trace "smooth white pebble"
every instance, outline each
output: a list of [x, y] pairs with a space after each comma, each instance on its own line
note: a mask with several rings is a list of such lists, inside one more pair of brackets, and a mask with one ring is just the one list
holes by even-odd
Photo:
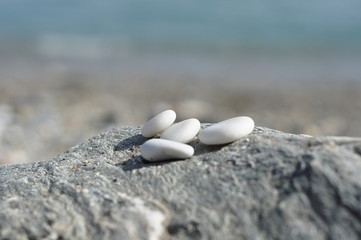
[[153, 118], [146, 122], [141, 129], [141, 134], [145, 137], [150, 138], [162, 132], [173, 124], [176, 118], [176, 113], [172, 110], [166, 110], [153, 117]]
[[187, 143], [191, 141], [198, 133], [200, 129], [201, 125], [199, 120], [194, 118], [191, 118], [172, 125], [161, 134], [160, 137], [161, 139], [165, 139], [183, 143]]
[[199, 139], [203, 144], [210, 145], [217, 145], [230, 143], [235, 141], [250, 134], [253, 130], [255, 125], [253, 119], [245, 116], [240, 116], [242, 117], [237, 117], [226, 120], [215, 124], [206, 128], [199, 133]]
[[194, 155], [194, 150], [192, 146], [182, 143], [172, 141], [163, 139], [152, 139], [147, 141], [140, 147], [140, 151], [143, 158], [147, 160], [152, 162], [159, 161], [170, 160], [185, 159], [190, 157]]

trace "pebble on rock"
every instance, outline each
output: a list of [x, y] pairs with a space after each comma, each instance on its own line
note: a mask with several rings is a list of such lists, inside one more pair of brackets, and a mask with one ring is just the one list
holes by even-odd
[[199, 120], [194, 118], [192, 118], [180, 122], [173, 125], [164, 131], [160, 136], [161, 139], [165, 139], [183, 143], [187, 143], [191, 141], [198, 133], [201, 125]]
[[148, 161], [154, 162], [159, 161], [170, 160], [185, 159], [193, 156], [194, 152], [193, 147], [186, 144], [172, 141], [163, 139], [151, 139], [144, 143], [140, 148], [141, 154], [144, 159]]
[[141, 134], [145, 137], [150, 138], [162, 132], [173, 124], [176, 118], [176, 113], [172, 110], [167, 110], [160, 113], [154, 117], [144, 124], [141, 130]]
[[230, 143], [235, 141], [250, 134], [253, 130], [255, 125], [253, 120], [249, 117], [241, 116], [243, 117], [237, 117], [226, 120], [218, 123], [206, 128], [199, 133], [199, 139], [203, 144], [210, 145], [217, 145]]

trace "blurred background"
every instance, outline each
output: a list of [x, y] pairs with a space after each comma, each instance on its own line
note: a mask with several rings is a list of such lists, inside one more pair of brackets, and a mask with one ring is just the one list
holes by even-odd
[[156, 113], [169, 108], [174, 109], [178, 114], [177, 121], [194, 116], [205, 122], [214, 122], [241, 115], [248, 115], [254, 118], [257, 125], [273, 128], [287, 132], [314, 135], [332, 135], [361, 136], [360, 122], [361, 118], [361, 0], [314, 0], [310, 1], [268, 0], [237, 1], [195, 0], [149, 0], [98, 1], [0, 0], [0, 164], [5, 164], [44, 160], [59, 154], [75, 144], [110, 128], [126, 125], [139, 126]]

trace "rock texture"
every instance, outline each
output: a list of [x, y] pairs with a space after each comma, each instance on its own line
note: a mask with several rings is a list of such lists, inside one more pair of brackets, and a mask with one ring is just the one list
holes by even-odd
[[0, 239], [208, 239], [359, 239], [361, 235], [361, 139], [341, 137], [312, 137], [288, 134], [269, 129], [258, 127], [248, 137], [229, 145], [207, 147], [196, 141], [191, 143], [195, 149], [195, 156], [187, 160], [157, 163], [144, 162], [139, 153], [139, 147], [146, 139], [141, 136], [139, 128], [125, 127], [110, 130], [72, 148], [60, 156], [48, 161], [15, 165], [0, 166]]

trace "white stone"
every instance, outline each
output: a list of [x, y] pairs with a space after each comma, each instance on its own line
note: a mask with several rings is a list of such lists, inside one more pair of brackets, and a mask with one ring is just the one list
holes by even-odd
[[168, 160], [185, 159], [190, 157], [194, 154], [194, 150], [192, 146], [182, 143], [172, 141], [163, 139], [152, 139], [147, 141], [141, 146], [140, 151], [143, 158], [147, 160], [152, 162], [159, 161]]
[[187, 143], [191, 141], [198, 133], [200, 129], [201, 125], [198, 119], [192, 118], [191, 118], [172, 125], [161, 134], [160, 137], [161, 139], [165, 139], [183, 143]]
[[237, 117], [226, 120], [218, 123], [206, 128], [199, 133], [199, 138], [202, 143], [208, 145], [217, 145], [229, 143], [233, 142], [237, 140], [250, 134], [253, 130], [255, 125], [253, 120], [249, 117], [241, 116], [243, 117]]
[[176, 118], [176, 113], [172, 110], [167, 110], [160, 113], [148, 121], [144, 124], [141, 130], [141, 134], [145, 137], [150, 138], [162, 132], [173, 124]]

